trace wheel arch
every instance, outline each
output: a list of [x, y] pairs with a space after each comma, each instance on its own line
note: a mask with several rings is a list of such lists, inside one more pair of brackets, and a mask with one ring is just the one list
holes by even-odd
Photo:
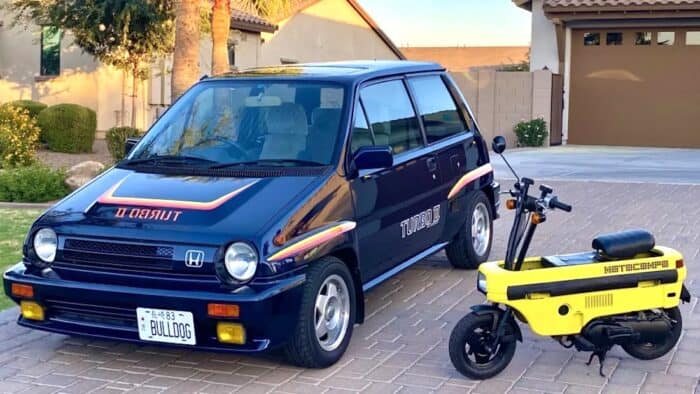
[[356, 323], [360, 324], [364, 322], [365, 313], [364, 294], [362, 287], [362, 280], [359, 265], [359, 260], [353, 248], [349, 247], [340, 248], [331, 252], [330, 255], [344, 262], [347, 266], [352, 276], [355, 293], [356, 307]]

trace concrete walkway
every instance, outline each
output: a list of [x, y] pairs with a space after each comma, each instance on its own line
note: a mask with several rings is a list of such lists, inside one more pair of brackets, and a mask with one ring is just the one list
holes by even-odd
[[[642, 148], [619, 147], [583, 146], [568, 145], [564, 146], [544, 148], [528, 148], [507, 150], [504, 154], [519, 175], [541, 180], [592, 181], [632, 183], [645, 182], [667, 184], [700, 184], [700, 149]], [[492, 161], [498, 178], [514, 178], [499, 156], [492, 153]]]

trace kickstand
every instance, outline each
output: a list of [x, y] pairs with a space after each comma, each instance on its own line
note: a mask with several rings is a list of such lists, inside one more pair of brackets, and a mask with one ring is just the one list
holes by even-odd
[[592, 361], [593, 361], [594, 357], [597, 357], [599, 361], [600, 366], [599, 369], [599, 373], [601, 377], [605, 377], [607, 376], [603, 373], [604, 363], [606, 358], [606, 354], [608, 351], [608, 349], [600, 349], [592, 352], [586, 365], [591, 365]]

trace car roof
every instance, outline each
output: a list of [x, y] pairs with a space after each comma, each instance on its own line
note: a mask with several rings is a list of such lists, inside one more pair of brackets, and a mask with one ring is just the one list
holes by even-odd
[[212, 77], [216, 79], [261, 78], [277, 77], [290, 78], [335, 80], [359, 81], [386, 76], [410, 73], [444, 71], [444, 67], [436, 63], [428, 62], [394, 60], [372, 60], [368, 61], [348, 61], [295, 64], [252, 68], [236, 72], [228, 73]]

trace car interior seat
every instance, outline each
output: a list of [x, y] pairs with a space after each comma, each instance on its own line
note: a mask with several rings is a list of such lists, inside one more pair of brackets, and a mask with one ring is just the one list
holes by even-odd
[[271, 159], [305, 159], [302, 154], [306, 150], [308, 131], [308, 127], [307, 118], [304, 109], [299, 105], [292, 103], [285, 103], [279, 106], [271, 107], [266, 111], [265, 122], [267, 131], [260, 155], [260, 160]]

